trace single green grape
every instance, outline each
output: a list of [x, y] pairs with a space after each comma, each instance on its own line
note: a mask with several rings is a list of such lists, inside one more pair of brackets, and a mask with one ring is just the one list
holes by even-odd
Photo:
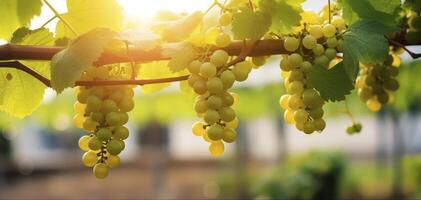
[[303, 59], [301, 55], [297, 53], [294, 53], [288, 56], [288, 60], [291, 65], [295, 67], [301, 66], [301, 65], [303, 61]]
[[219, 156], [223, 154], [225, 148], [224, 147], [224, 143], [220, 141], [215, 141], [217, 142], [211, 142], [210, 146], [209, 147], [209, 151], [212, 156]]
[[200, 69], [202, 64], [203, 63], [197, 60], [195, 60], [191, 62], [187, 67], [188, 71], [193, 74], [196, 74], [200, 73]]
[[129, 135], [129, 131], [127, 127], [123, 126], [118, 126], [114, 128], [113, 131], [112, 137], [115, 139], [123, 140], [127, 139]]
[[211, 55], [210, 60], [210, 62], [214, 64], [215, 66], [220, 67], [224, 66], [227, 62], [229, 58], [229, 56], [227, 52], [223, 50], [217, 50]]
[[229, 122], [235, 119], [236, 115], [234, 110], [230, 107], [223, 107], [223, 108], [219, 110], [219, 114], [221, 119], [226, 122]]
[[230, 128], [225, 128], [223, 132], [223, 141], [228, 142], [226, 143], [231, 143], [235, 141], [237, 137], [237, 135], [236, 131]]
[[123, 148], [121, 144], [118, 140], [113, 139], [111, 140], [107, 143], [107, 148], [106, 148], [108, 153], [110, 153], [112, 155], [118, 155], [123, 149]]
[[330, 37], [332, 38], [328, 38], [326, 41], [327, 46], [330, 48], [335, 48], [338, 44], [338, 42], [336, 38], [334, 37]]
[[216, 64], [214, 64], [210, 62], [206, 62], [202, 64], [200, 68], [200, 74], [205, 77], [214, 77], [216, 75], [217, 69], [215, 65]]
[[207, 108], [208, 110], [207, 102], [206, 100], [200, 99], [198, 100], [196, 100], [194, 106], [195, 111], [198, 113], [202, 113], [206, 112]]
[[226, 92], [225, 92], [221, 94], [220, 93], [220, 97], [222, 101], [222, 105], [225, 106], [232, 106], [234, 103], [234, 98], [230, 93]]
[[212, 140], [216, 141], [221, 139], [223, 138], [224, 130], [222, 126], [218, 124], [214, 124], [210, 126], [206, 129], [208, 137]]
[[132, 98], [130, 97], [126, 97], [122, 99], [118, 106], [121, 112], [129, 112], [134, 109], [134, 102]]
[[207, 82], [203, 80], [197, 80], [193, 85], [193, 89], [195, 92], [195, 93], [199, 94], [203, 94], [207, 92]]
[[219, 19], [219, 25], [223, 26], [227, 26], [231, 24], [232, 19], [232, 15], [229, 13], [225, 13], [221, 15]]
[[323, 26], [322, 30], [324, 37], [329, 38], [334, 36], [336, 32], [336, 27], [331, 24], [327, 24]]
[[215, 45], [218, 47], [225, 47], [229, 45], [231, 41], [231, 37], [226, 33], [221, 33], [217, 35], [215, 41]]
[[225, 90], [226, 89], [231, 88], [233, 84], [234, 83], [236, 78], [234, 74], [231, 70], [225, 70], [225, 71], [221, 73], [220, 78], [223, 84]]
[[97, 155], [96, 153], [92, 151], [87, 151], [89, 152], [85, 152], [82, 157], [82, 163], [87, 167], [92, 167], [97, 163], [98, 159]]
[[299, 109], [294, 112], [294, 121], [297, 123], [305, 123], [307, 120], [309, 115], [307, 111], [304, 109]]
[[308, 28], [310, 29], [308, 30], [311, 36], [312, 36], [316, 39], [318, 39], [322, 37], [323, 37], [324, 33], [323, 35], [322, 27], [319, 25], [312, 25]]
[[103, 179], [107, 177], [109, 173], [109, 168], [106, 164], [102, 163], [97, 163], [93, 168], [93, 173], [95, 176], [95, 177], [99, 179]]
[[100, 141], [96, 136], [92, 137], [91, 137], [88, 143], [89, 149], [94, 150], [92, 151], [96, 151], [100, 149], [101, 149], [102, 145], [101, 139]]
[[209, 109], [205, 112], [204, 117], [204, 121], [209, 124], [213, 124], [219, 121], [220, 117], [219, 113], [215, 110]]
[[99, 140], [103, 141], [107, 141], [111, 138], [112, 134], [112, 132], [107, 128], [100, 128], [96, 133], [97, 136]]
[[317, 41], [314, 36], [310, 35], [308, 35], [304, 37], [302, 41], [303, 45], [306, 49], [312, 49], [316, 47], [317, 43]]
[[291, 37], [287, 37], [284, 42], [284, 48], [288, 51], [293, 52], [297, 50], [299, 46], [299, 40], [297, 38]]
[[205, 124], [201, 122], [197, 122], [193, 124], [192, 127], [192, 132], [197, 136], [203, 136], [206, 132], [205, 127], [204, 129], [205, 125]]
[[90, 149], [88, 144], [89, 144], [90, 137], [86, 135], [84, 136], [83, 136], [79, 139], [78, 144], [80, 149], [84, 151], [89, 151], [89, 149]]
[[207, 82], [207, 88], [209, 92], [214, 94], [218, 94], [222, 92], [223, 92], [224, 87], [223, 83], [220, 78], [214, 77], [212, 78], [210, 78]]
[[221, 108], [221, 107], [223, 103], [221, 97], [220, 97], [216, 95], [212, 95], [206, 100], [206, 104], [208, 108], [216, 110], [220, 108]]
[[313, 52], [315, 56], [319, 56], [323, 55], [325, 50], [323, 46], [324, 45], [319, 44], [315, 44], [317, 45], [312, 49], [312, 53]]
[[290, 83], [288, 89], [288, 93], [291, 94], [301, 94], [304, 90], [304, 84], [302, 82], [298, 81], [294, 81]]
[[108, 155], [107, 158], [107, 163], [110, 168], [115, 168], [119, 166], [120, 164], [120, 157], [118, 156], [112, 155]]

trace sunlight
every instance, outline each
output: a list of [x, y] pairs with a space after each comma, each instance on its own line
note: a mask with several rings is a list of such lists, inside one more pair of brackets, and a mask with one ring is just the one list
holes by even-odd
[[139, 19], [149, 19], [155, 16], [158, 11], [164, 10], [176, 12], [190, 12], [194, 11], [199, 10], [205, 11], [211, 4], [213, 0], [151, 0], [117, 0], [122, 6], [126, 15], [129, 17]]

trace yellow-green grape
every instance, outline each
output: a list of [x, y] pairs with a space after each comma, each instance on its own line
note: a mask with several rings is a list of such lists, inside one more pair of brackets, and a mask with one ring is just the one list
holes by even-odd
[[215, 65], [215, 64], [208, 62], [206, 62], [202, 64], [200, 68], [200, 74], [205, 77], [214, 77], [216, 75], [217, 69]]
[[284, 42], [284, 48], [288, 51], [293, 52], [297, 50], [299, 46], [299, 40], [297, 38], [291, 37], [287, 37]]
[[220, 117], [218, 112], [215, 110], [210, 109], [205, 112], [204, 117], [205, 122], [209, 124], [213, 124], [219, 121]]
[[125, 149], [125, 145], [124, 141], [120, 140], [116, 140], [118, 143], [119, 141], [122, 151]]
[[109, 173], [109, 168], [106, 164], [102, 163], [97, 163], [93, 168], [93, 174], [94, 174], [96, 178], [101, 179], [103, 179], [107, 177]]
[[224, 14], [220, 16], [219, 21], [219, 25], [223, 26], [227, 26], [231, 24], [232, 16], [230, 13], [224, 13]]
[[288, 56], [288, 60], [291, 65], [295, 67], [297, 67], [301, 65], [303, 61], [303, 59], [301, 55], [297, 53], [294, 53]]
[[330, 37], [332, 38], [328, 38], [326, 41], [327, 46], [330, 48], [335, 48], [338, 44], [338, 42], [336, 38], [334, 37]]
[[83, 116], [84, 115], [79, 113], [75, 115], [73, 119], [74, 123], [74, 125], [78, 128], [83, 128], [83, 124], [85, 120], [85, 117]]
[[[104, 96], [104, 90], [100, 87], [93, 87], [89, 89], [91, 96], [95, 96], [99, 98], [100, 99], [102, 99]], [[89, 103], [89, 98], [88, 96], [88, 102], [86, 103]]]
[[325, 50], [324, 49], [323, 45], [319, 44], [315, 44], [317, 45], [312, 49], [312, 51], [316, 57], [317, 56], [323, 55]]
[[205, 94], [207, 91], [207, 86], [206, 81], [202, 80], [197, 80], [193, 85], [193, 87], [192, 85], [194, 91], [196, 92], [194, 93], [201, 94]]
[[314, 123], [310, 121], [308, 121], [304, 123], [303, 132], [307, 134], [310, 134], [314, 132], [316, 128]]
[[312, 36], [316, 39], [318, 39], [322, 37], [323, 37], [324, 33], [323, 35], [322, 27], [319, 25], [312, 25], [308, 28], [310, 29], [308, 30], [311, 36]]
[[380, 110], [381, 106], [381, 105], [377, 100], [372, 98], [372, 99], [367, 100], [366, 104], [367, 104], [368, 109], [374, 112], [376, 112]]
[[197, 122], [193, 124], [192, 127], [192, 132], [197, 136], [203, 136], [206, 132], [205, 127], [204, 129], [205, 125], [205, 124], [201, 122]]
[[219, 113], [220, 117], [223, 121], [228, 122], [229, 122], [235, 119], [236, 115], [234, 110], [230, 107], [225, 107], [221, 109], [220, 108]]
[[340, 17], [334, 17], [334, 19], [332, 21], [332, 25], [333, 25], [340, 30], [345, 29], [346, 27], [344, 19]]
[[74, 109], [76, 113], [80, 113], [83, 114], [85, 112], [86, 104], [83, 104], [79, 102], [75, 102], [74, 107]]
[[129, 131], [127, 127], [123, 126], [118, 126], [113, 129], [112, 136], [115, 139], [124, 140], [128, 138], [129, 134]]
[[394, 91], [396, 91], [399, 87], [399, 82], [395, 79], [390, 79], [385, 82], [384, 83], [384, 87], [389, 90]]
[[134, 106], [134, 102], [132, 98], [130, 97], [126, 97], [122, 99], [118, 106], [121, 112], [131, 112], [129, 111], [133, 110]]
[[282, 58], [280, 62], [280, 67], [282, 71], [289, 71], [293, 68], [292, 67], [288, 60], [288, 56], [282, 56]]
[[303, 74], [301, 70], [292, 70], [290, 73], [290, 77], [289, 75], [288, 79], [290, 82], [295, 81], [299, 81], [303, 79], [304, 78]]
[[295, 95], [290, 95], [288, 99], [288, 107], [294, 110], [296, 110], [304, 106], [303, 100], [299, 97], [301, 96]]
[[217, 50], [211, 55], [210, 60], [210, 62], [217, 66], [217, 67], [221, 67], [225, 65], [227, 62], [229, 58], [229, 56], [227, 52], [223, 50]]
[[223, 83], [220, 78], [214, 77], [212, 78], [210, 78], [207, 82], [207, 88], [209, 92], [214, 94], [218, 94], [222, 92], [223, 92], [224, 87]]
[[330, 62], [330, 60], [326, 55], [323, 55], [316, 57], [315, 61], [314, 61], [316, 65], [323, 66], [321, 67], [325, 67], [327, 68]]
[[110, 168], [115, 168], [119, 166], [120, 164], [120, 158], [119, 156], [109, 155], [107, 157], [107, 163]]
[[294, 116], [294, 112], [291, 110], [285, 110], [284, 115], [284, 119], [286, 123], [291, 124], [295, 124]]
[[234, 83], [236, 78], [234, 74], [231, 70], [225, 70], [225, 71], [221, 73], [220, 78], [223, 84], [225, 90], [226, 89], [231, 88], [233, 84]]
[[312, 49], [316, 47], [317, 43], [317, 41], [314, 36], [310, 35], [308, 35], [304, 37], [302, 41], [303, 45], [306, 49]]
[[130, 98], [131, 98], [135, 95], [134, 94], [133, 88], [137, 87], [134, 85], [129, 85], [131, 86], [126, 86], [123, 91], [125, 97]]
[[327, 48], [325, 51], [325, 56], [331, 60], [335, 58], [336, 58], [337, 51], [335, 49], [331, 48]]
[[128, 121], [128, 114], [124, 112], [111, 112], [106, 115], [106, 120], [105, 120], [107, 125], [112, 126], [120, 126], [126, 124]]
[[321, 119], [317, 119], [313, 120], [314, 126], [315, 126], [315, 130], [319, 131], [323, 131], [324, 130], [326, 126], [326, 123], [323, 119], [319, 118]]
[[121, 143], [120, 141], [113, 139], [111, 140], [107, 143], [107, 152], [108, 152], [112, 155], [118, 155], [124, 148]]
[[121, 91], [114, 91], [109, 97], [109, 99], [113, 100], [116, 104], [120, 102], [124, 95], [123, 94]]
[[295, 126], [297, 130], [305, 132], [304, 131], [304, 123], [295, 123]]
[[215, 142], [211, 142], [210, 146], [209, 147], [209, 151], [212, 156], [218, 156], [222, 155], [225, 149], [224, 144], [222, 141], [217, 141]]
[[218, 47], [225, 47], [229, 45], [231, 41], [231, 40], [230, 36], [226, 33], [221, 33], [217, 35], [215, 39], [215, 45]]
[[266, 62], [266, 57], [264, 56], [260, 56], [256, 57], [252, 57], [252, 63], [257, 66], [263, 66]]
[[360, 98], [363, 102], [365, 102], [371, 98], [373, 96], [372, 91], [370, 88], [366, 87], [358, 89], [358, 94]]
[[102, 145], [101, 139], [100, 141], [96, 136], [92, 137], [91, 137], [88, 143], [89, 149], [94, 150], [92, 151], [96, 151], [100, 149], [101, 149]]
[[334, 36], [336, 32], [336, 30], [335, 26], [334, 26], [331, 24], [327, 24], [323, 26], [322, 30], [324, 37], [329, 38]]
[[237, 135], [236, 131], [230, 128], [225, 128], [223, 132], [223, 141], [228, 142], [226, 143], [231, 143], [235, 141], [237, 137]]
[[81, 103], [85, 104], [87, 103], [87, 99], [89, 95], [89, 92], [85, 89], [82, 87], [80, 87], [79, 92], [77, 94], [77, 100]]
[[306, 73], [310, 72], [311, 68], [312, 68], [312, 64], [310, 62], [306, 61], [304, 61], [301, 66], [301, 70]]
[[306, 110], [302, 109], [299, 109], [295, 111], [294, 114], [294, 121], [297, 123], [303, 123], [307, 121], [308, 117], [308, 112]]
[[217, 109], [221, 108], [221, 107], [223, 103], [221, 97], [220, 97], [216, 95], [213, 95], [209, 97], [206, 101], [206, 106], [211, 109], [217, 110]]
[[96, 133], [96, 137], [97, 136], [99, 140], [103, 141], [107, 141], [111, 138], [112, 134], [112, 132], [107, 128], [103, 128], [99, 129]]
[[89, 132], [91, 132], [95, 130], [97, 125], [98, 125], [98, 123], [89, 118], [85, 118], [85, 121], [84, 121], [82, 126], [84, 127], [82, 128]]
[[234, 129], [235, 130], [238, 126], [239, 121], [237, 117], [235, 119], [231, 121], [226, 123], [225, 125], [225, 129], [226, 128]]
[[197, 60], [195, 60], [191, 62], [187, 67], [188, 71], [193, 74], [197, 74], [200, 73], [200, 68], [202, 64], [203, 63]]
[[78, 144], [79, 148], [84, 151], [89, 151], [89, 146], [88, 146], [90, 138], [91, 137], [84, 135], [86, 136], [83, 136], [79, 139]]
[[239, 81], [243, 81], [247, 79], [248, 77], [248, 75], [250, 71], [243, 67], [238, 66], [240, 65], [235, 65], [232, 70], [233, 73], [235, 77], [235, 80]]
[[101, 112], [92, 112], [90, 116], [91, 119], [96, 122], [100, 124], [104, 122], [104, 114]]
[[220, 32], [219, 28], [217, 27], [212, 27], [208, 29], [207, 29], [205, 33], [205, 41], [210, 44], [216, 43], [215, 42], [216, 38]]
[[222, 126], [218, 124], [214, 124], [210, 126], [206, 129], [208, 137], [212, 140], [214, 140], [214, 141], [222, 139], [224, 132], [224, 130]]
[[289, 95], [282, 95], [280, 98], [279, 102], [281, 107], [284, 109], [288, 109], [289, 107], [288, 108], [288, 103]]
[[222, 105], [225, 106], [232, 106], [234, 103], [234, 98], [230, 93], [226, 92], [225, 92], [221, 94], [220, 93], [220, 97], [222, 101]]
[[324, 102], [322, 98], [320, 96], [316, 90], [312, 89], [305, 89], [302, 95], [303, 100], [302, 100], [305, 105], [310, 108], [318, 108], [322, 106]]
[[208, 110], [207, 101], [202, 99], [199, 99], [195, 101], [194, 108], [197, 113], [202, 113], [206, 112], [207, 108]]
[[97, 163], [98, 159], [97, 155], [96, 153], [92, 151], [87, 151], [89, 152], [85, 152], [82, 157], [82, 162], [85, 166], [90, 167], [92, 167]]
[[310, 116], [314, 119], [319, 119], [323, 117], [324, 112], [322, 108], [314, 108], [316, 109], [311, 109], [309, 113]]
[[288, 89], [288, 93], [291, 94], [301, 94], [304, 90], [304, 84], [302, 82], [298, 81], [294, 81], [290, 83]]
[[101, 98], [100, 100], [97, 96], [91, 95], [87, 98], [86, 110], [86, 114], [87, 113], [93, 112], [100, 111], [102, 104]]

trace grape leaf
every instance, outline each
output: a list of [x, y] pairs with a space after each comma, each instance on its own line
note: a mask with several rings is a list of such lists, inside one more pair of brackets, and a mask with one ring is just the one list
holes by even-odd
[[41, 5], [40, 0], [1, 0], [0, 3], [0, 39], [9, 39], [12, 33], [19, 27], [28, 25], [31, 20], [35, 15], [39, 15], [41, 10]]
[[326, 69], [324, 66], [314, 65], [308, 75], [309, 79], [311, 83], [320, 93], [323, 99], [327, 101], [340, 101], [345, 99], [345, 95], [350, 94], [351, 90], [354, 88], [353, 83], [348, 76], [344, 68], [343, 62], [341, 62], [329, 69]]
[[65, 49], [61, 51], [54, 56], [51, 61], [51, 87], [59, 93], [61, 93], [65, 88], [74, 86], [75, 81], [79, 79], [84, 71], [88, 68], [92, 66], [93, 62], [97, 60], [102, 53], [104, 48], [117, 37], [117, 33], [116, 33], [109, 29], [102, 28], [98, 28], [90, 31], [80, 36]]
[[264, 12], [258, 11], [254, 12], [248, 8], [244, 8], [242, 11], [233, 15], [232, 27], [232, 31], [234, 35], [234, 39], [240, 40], [247, 39], [260, 39], [269, 29], [271, 22], [270, 16], [263, 13]]
[[348, 24], [352, 24], [356, 22], [360, 19], [366, 19], [377, 20], [385, 24], [392, 25], [397, 25], [397, 20], [399, 16], [400, 6], [400, 0], [357, 0], [359, 1], [351, 0], [341, 0], [341, 4], [343, 8], [343, 16]]
[[300, 25], [301, 18], [300, 14], [302, 11], [301, 4], [304, 0], [299, 0], [295, 1], [291, 0], [282, 1], [278, 0], [262, 0], [258, 3], [260, 7], [264, 13], [270, 15], [272, 19], [272, 24], [270, 30], [276, 33], [281, 34], [286, 34], [291, 32], [294, 26]]
[[[174, 73], [169, 69], [168, 65], [168, 61], [154, 61], [149, 63], [141, 64], [137, 77], [137, 78], [142, 79], [154, 79], [172, 77], [178, 76], [187, 74], [186, 73], [186, 71], [182, 71], [175, 73]], [[171, 85], [171, 83], [161, 83], [157, 84], [153, 84], [145, 85], [141, 86], [141, 89], [144, 94], [148, 94], [159, 91]]]
[[197, 58], [198, 55], [194, 48], [190, 45], [189, 44], [185, 44], [184, 46], [179, 49], [171, 56], [171, 60], [169, 61], [168, 66], [169, 67], [171, 71], [176, 72], [186, 69], [186, 68], [193, 60]]
[[[62, 16], [78, 34], [82, 34], [86, 32], [95, 28], [108, 28], [117, 31], [121, 30], [123, 15], [121, 6], [114, 0], [67, 0], [67, 6], [68, 12], [62, 15]], [[56, 37], [59, 38], [63, 37], [74, 38], [76, 35], [61, 21], [59, 21], [56, 27]]]
[[358, 72], [358, 62], [361, 62], [369, 64], [373, 64], [377, 63], [382, 62], [387, 58], [389, 49], [389, 45], [387, 40], [384, 35], [384, 34], [392, 32], [397, 31], [397, 29], [385, 25], [379, 22], [372, 20], [360, 20], [352, 25], [347, 32], [343, 35], [344, 41], [343, 45], [344, 53], [344, 66], [346, 71], [352, 80], [355, 80], [356, 76]]
[[[4, 111], [15, 117], [22, 118], [30, 114], [40, 105], [44, 95], [44, 91], [46, 87], [43, 83], [36, 79], [32, 76], [22, 71], [16, 69], [0, 68], [0, 110]], [[53, 34], [46, 29], [39, 29], [28, 33], [16, 44], [27, 45], [35, 45], [52, 46], [54, 42]], [[48, 78], [49, 76], [49, 62], [37, 61], [20, 61], [20, 62]]]

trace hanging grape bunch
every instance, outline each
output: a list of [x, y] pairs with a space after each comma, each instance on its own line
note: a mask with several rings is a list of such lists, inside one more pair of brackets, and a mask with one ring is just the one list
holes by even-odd
[[406, 41], [414, 43], [421, 42], [421, 36], [420, 38], [421, 32], [421, 1], [419, 0], [408, 0], [404, 2], [407, 8], [407, 24], [409, 28], [408, 30], [407, 28], [407, 32], [405, 37]]
[[[76, 127], [84, 129], [88, 134], [81, 137], [79, 141], [79, 148], [85, 152], [82, 158], [83, 164], [88, 167], [93, 167], [93, 172], [96, 177], [101, 179], [107, 177], [109, 172], [109, 168], [113, 168], [119, 166], [120, 162], [119, 154], [125, 147], [124, 140], [128, 138], [129, 134], [128, 129], [124, 126], [128, 121], [128, 112], [134, 108], [133, 94], [133, 89], [129, 86], [95, 86], [89, 87], [85, 86], [81, 86], [76, 89], [77, 101], [74, 106], [76, 113], [74, 120]], [[107, 67], [101, 67], [97, 68], [91, 68], [85, 72], [82, 78], [84, 80], [108, 80], [112, 78]]]
[[360, 74], [356, 80], [356, 86], [358, 89], [358, 94], [361, 100], [367, 104], [368, 109], [375, 112], [380, 110], [382, 106], [390, 102], [393, 102], [394, 97], [392, 93], [399, 88], [399, 83], [396, 78], [399, 72], [399, 65], [393, 65], [395, 58], [391, 55], [389, 55], [388, 59], [383, 63], [375, 65], [361, 65]]
[[307, 134], [310, 134], [316, 131], [321, 131], [325, 128], [326, 124], [323, 118], [324, 112], [323, 108], [324, 100], [318, 91], [313, 87], [308, 78], [308, 74], [312, 67], [319, 66], [329, 68], [331, 61], [337, 58], [337, 53], [342, 51], [342, 39], [341, 35], [345, 31], [346, 27], [344, 20], [339, 17], [335, 17], [331, 23], [305, 25], [302, 31], [285, 39], [284, 44], [284, 48], [291, 53], [283, 56], [280, 64], [281, 74], [284, 78], [284, 83], [287, 93], [280, 98], [280, 106], [285, 109], [284, 116], [285, 123], [294, 124], [297, 129]]
[[[224, 142], [231, 143], [236, 140], [237, 134], [235, 130], [238, 125], [238, 119], [233, 107], [238, 100], [237, 95], [228, 91], [233, 85], [235, 81], [242, 81], [246, 80], [252, 68], [252, 63], [248, 61], [239, 62], [232, 67], [227, 66], [230, 58], [227, 52], [223, 50], [216, 50], [209, 55], [205, 55], [194, 61], [189, 64], [188, 69], [191, 74], [188, 80], [189, 85], [191, 86], [197, 95], [194, 105], [194, 108], [198, 116], [202, 118], [204, 122], [197, 122], [192, 126], [192, 130], [195, 135], [203, 137], [205, 141], [209, 143], [209, 151], [211, 155], [216, 156], [221, 155], [224, 151], [225, 147]], [[213, 44], [218, 47], [225, 47], [230, 44], [231, 39], [230, 35], [214, 27], [207, 32], [218, 30]], [[219, 27], [231, 25], [231, 13], [226, 13], [219, 16]]]

